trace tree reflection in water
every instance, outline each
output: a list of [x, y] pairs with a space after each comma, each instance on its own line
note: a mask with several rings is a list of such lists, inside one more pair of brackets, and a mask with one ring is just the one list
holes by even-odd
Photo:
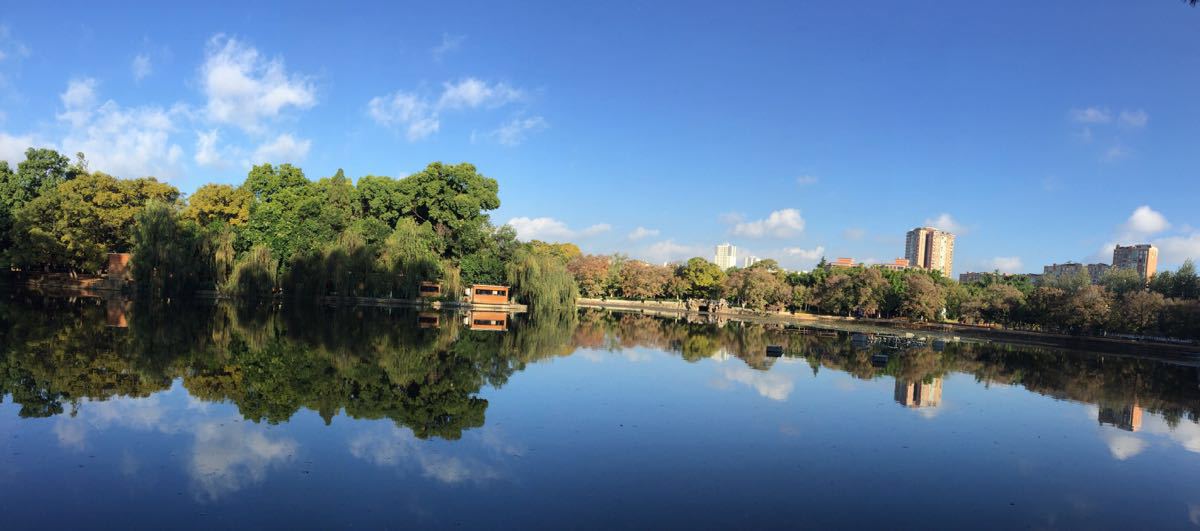
[[[828, 368], [862, 379], [895, 378], [897, 403], [911, 407], [937, 407], [941, 400], [941, 380], [950, 373], [968, 373], [984, 384], [1017, 385], [1044, 395], [1098, 405], [1098, 422], [1136, 432], [1143, 411], [1161, 415], [1170, 426], [1200, 417], [1200, 390], [1195, 367], [1133, 357], [1070, 352], [1059, 349], [996, 344], [956, 343], [888, 351], [886, 364], [872, 358], [880, 349], [855, 344], [847, 333], [828, 338], [778, 326], [729, 322], [716, 324], [592, 310], [513, 321], [508, 332], [471, 331], [454, 317], [418, 326], [418, 314], [408, 310], [244, 307], [225, 305], [129, 305], [124, 320], [113, 318], [122, 308], [94, 299], [58, 299], [18, 293], [7, 295], [0, 308], [0, 395], [10, 395], [24, 418], [75, 413], [81, 401], [145, 396], [168, 389], [177, 378], [197, 400], [233, 402], [246, 420], [281, 424], [303, 409], [315, 410], [329, 424], [340, 412], [352, 418], [389, 419], [421, 438], [459, 439], [466, 430], [484, 425], [488, 401], [479, 395], [485, 386], [500, 387], [532, 361], [569, 355], [577, 349], [620, 351], [642, 346], [673, 353], [690, 363], [713, 357], [736, 357], [751, 371], [770, 371], [774, 359], [765, 355], [767, 345], [782, 345], [785, 357], [804, 359], [815, 373]], [[787, 399], [786, 390], [759, 391], [772, 399]]]

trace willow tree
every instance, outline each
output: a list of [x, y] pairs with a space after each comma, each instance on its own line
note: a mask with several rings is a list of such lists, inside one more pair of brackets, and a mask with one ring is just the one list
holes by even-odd
[[528, 252], [522, 252], [517, 255], [507, 268], [508, 281], [518, 300], [527, 304], [533, 313], [543, 313], [559, 311], [573, 311], [578, 294], [578, 287], [573, 276], [560, 259], [543, 254]]
[[275, 285], [278, 264], [269, 247], [262, 245], [255, 245], [235, 265], [225, 290], [241, 298], [253, 299], [272, 297]]
[[172, 297], [190, 293], [199, 287], [202, 279], [211, 276], [207, 266], [211, 263], [205, 255], [203, 237], [195, 224], [189, 221], [181, 220], [173, 207], [161, 201], [151, 201], [136, 215], [133, 236], [134, 243], [131, 263], [134, 283], [140, 295], [154, 297]]
[[391, 273], [393, 291], [392, 296], [402, 298], [413, 298], [417, 296], [419, 281], [435, 281], [441, 273], [441, 265], [440, 258], [435, 250], [437, 236], [429, 225], [417, 223], [410, 218], [402, 218], [397, 222], [395, 230], [384, 242], [380, 255], [379, 262], [384, 270]]

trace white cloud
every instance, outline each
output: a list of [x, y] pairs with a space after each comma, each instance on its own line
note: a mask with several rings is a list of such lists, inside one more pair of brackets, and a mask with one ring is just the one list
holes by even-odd
[[843, 231], [843, 238], [849, 240], [853, 241], [857, 241], [861, 240], [865, 237], [866, 233], [865, 229], [857, 228], [848, 228]]
[[1130, 150], [1120, 145], [1114, 145], [1107, 149], [1102, 157], [1104, 161], [1111, 162], [1127, 157], [1131, 153]]
[[686, 260], [695, 257], [713, 257], [713, 250], [709, 247], [679, 244], [671, 240], [664, 240], [649, 245], [639, 250], [637, 254], [650, 263], [660, 263]]
[[1171, 225], [1167, 220], [1160, 212], [1154, 210], [1148, 205], [1142, 205], [1135, 209], [1134, 211], [1122, 226], [1122, 230], [1127, 234], [1134, 237], [1150, 235], [1170, 229]]
[[503, 83], [499, 83], [492, 85], [476, 78], [467, 78], [455, 83], [443, 83], [443, 91], [438, 101], [438, 109], [456, 109], [486, 107], [497, 107], [518, 100], [523, 96], [522, 92]]
[[67, 89], [60, 97], [65, 109], [57, 118], [70, 125], [71, 129], [61, 142], [61, 151], [68, 153], [84, 152], [95, 168], [122, 177], [154, 176], [169, 180], [181, 173], [179, 165], [182, 154], [181, 147], [172, 142], [170, 136], [176, 129], [175, 120], [186, 111], [180, 106], [169, 109], [152, 106], [125, 108], [111, 100], [97, 106], [96, 84], [93, 79], [71, 80]]
[[431, 49], [431, 55], [435, 61], [441, 61], [442, 58], [449, 53], [459, 49], [466, 38], [466, 36], [443, 33], [441, 43]]
[[1200, 264], [1200, 231], [1184, 235], [1177, 235], [1158, 239], [1153, 242], [1159, 249], [1159, 258], [1160, 270], [1166, 265], [1180, 264], [1186, 260], [1190, 259]]
[[[414, 141], [427, 137], [440, 130], [441, 111], [498, 107], [522, 98], [522, 92], [503, 83], [491, 85], [476, 78], [468, 78], [456, 83], [444, 83], [442, 93], [434, 103], [414, 92], [397, 91], [387, 95], [375, 97], [368, 101], [367, 111], [374, 121], [383, 126], [404, 129], [407, 140]], [[487, 134], [491, 138], [504, 145], [516, 145], [523, 141], [527, 133], [547, 128], [547, 124], [543, 117], [536, 116], [528, 118], [514, 120]]]
[[24, 153], [28, 148], [38, 146], [47, 146], [48, 143], [38, 141], [31, 135], [15, 136], [0, 132], [0, 160], [7, 161], [14, 169], [18, 163], [24, 160]]
[[594, 236], [611, 230], [611, 225], [603, 223], [590, 226], [581, 230], [570, 229], [567, 224], [559, 220], [548, 217], [531, 218], [527, 217], [517, 217], [509, 220], [507, 224], [515, 229], [519, 239], [526, 241], [534, 240], [553, 241], [560, 241]]
[[721, 375], [726, 381], [739, 383], [753, 388], [760, 396], [777, 401], [786, 401], [794, 389], [794, 381], [785, 374], [778, 372], [771, 372], [755, 370], [744, 366], [725, 367], [721, 371]]
[[205, 61], [201, 68], [203, 92], [208, 99], [206, 109], [207, 117], [214, 122], [231, 124], [251, 133], [260, 133], [263, 129], [262, 121], [278, 117], [286, 108], [307, 109], [316, 104], [316, 91], [312, 83], [303, 77], [287, 73], [282, 59], [266, 59], [254, 48], [224, 35], [216, 35], [208, 42]]
[[133, 60], [131, 64], [131, 70], [135, 81], [140, 81], [147, 77], [153, 73], [153, 67], [149, 55], [140, 52]]
[[422, 476], [447, 484], [455, 484], [467, 482], [480, 483], [501, 477], [501, 459], [519, 454], [522, 450], [514, 446], [488, 439], [486, 434], [479, 444], [484, 451], [466, 455], [455, 455], [437, 450], [442, 447], [453, 451], [462, 449], [456, 446], [441, 447], [415, 438], [410, 430], [392, 427], [386, 432], [366, 432], [356, 436], [349, 441], [349, 453], [355, 457], [379, 466], [390, 466], [416, 470]]
[[268, 469], [291, 460], [299, 446], [294, 440], [283, 438], [271, 439], [263, 428], [239, 422], [219, 422], [213, 419], [195, 427], [195, 443], [188, 465], [188, 473], [204, 499], [214, 500], [252, 484], [260, 483], [265, 479]]
[[96, 80], [91, 78], [70, 80], [67, 90], [59, 96], [65, 110], [57, 115], [58, 119], [69, 123], [74, 127], [80, 127], [87, 123], [92, 111], [96, 105]]
[[1092, 107], [1080, 109], [1073, 109], [1070, 114], [1072, 120], [1079, 123], [1092, 124], [1103, 124], [1111, 122], [1112, 118], [1111, 112], [1108, 108]]
[[1023, 263], [1020, 257], [1012, 256], [1010, 257], [996, 257], [992, 259], [989, 264], [991, 269], [1006, 273], [1020, 273], [1023, 267]]
[[937, 218], [927, 218], [924, 223], [927, 226], [959, 235], [967, 234], [968, 228], [961, 224], [948, 213], [941, 213]]
[[1149, 118], [1147, 113], [1143, 110], [1133, 110], [1135, 111], [1125, 110], [1121, 111], [1118, 119], [1121, 125], [1136, 128], [1141, 128], [1146, 126]]
[[302, 161], [306, 157], [311, 146], [311, 141], [306, 139], [298, 139], [289, 134], [283, 134], [257, 147], [250, 162], [256, 164], [265, 162], [274, 163], [294, 163]]
[[415, 94], [398, 91], [389, 95], [372, 98], [368, 104], [368, 114], [380, 125], [391, 127], [401, 127], [405, 129], [407, 140], [412, 141], [424, 138], [438, 131], [440, 123], [436, 113], [427, 102]]
[[749, 222], [737, 222], [730, 232], [735, 235], [753, 238], [773, 237], [778, 238], [784, 238], [794, 236], [804, 231], [805, 221], [801, 216], [799, 210], [790, 208], [772, 212], [766, 219]]
[[546, 129], [549, 125], [540, 115], [527, 118], [521, 118], [515, 119], [490, 132], [487, 136], [495, 139], [498, 143], [508, 146], [513, 146], [518, 145], [523, 142], [528, 134]]
[[789, 256], [797, 258], [806, 261], [814, 261], [818, 260], [825, 255], [825, 248], [822, 246], [818, 246], [812, 249], [805, 249], [797, 247], [789, 248], [784, 249], [784, 253]]
[[199, 166], [220, 167], [225, 166], [225, 158], [220, 155], [217, 145], [219, 138], [219, 132], [216, 128], [208, 131], [198, 131], [194, 159]]
[[810, 175], [803, 175], [796, 178], [796, 181], [799, 186], [805, 186], [817, 184], [819, 181], [818, 177]]
[[1126, 460], [1139, 454], [1147, 448], [1147, 443], [1140, 438], [1134, 435], [1126, 433], [1106, 430], [1102, 437], [1109, 448], [1111, 455], [1118, 460]]
[[645, 238], [658, 236], [661, 232], [657, 229], [651, 229], [639, 226], [629, 233], [628, 238], [629, 240], [634, 241], [640, 240]]

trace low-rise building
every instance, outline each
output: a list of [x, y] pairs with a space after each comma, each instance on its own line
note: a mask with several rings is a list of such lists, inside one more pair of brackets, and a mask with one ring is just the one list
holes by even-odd
[[1105, 272], [1112, 268], [1107, 264], [1100, 263], [1088, 264], [1084, 264], [1072, 262], [1068, 262], [1063, 264], [1053, 264], [1048, 266], [1044, 266], [1042, 276], [1048, 277], [1073, 276], [1086, 272], [1093, 284], [1099, 283]]
[[829, 267], [840, 268], [851, 268], [856, 266], [855, 260], [852, 258], [844, 257], [840, 257], [831, 262], [828, 263]]

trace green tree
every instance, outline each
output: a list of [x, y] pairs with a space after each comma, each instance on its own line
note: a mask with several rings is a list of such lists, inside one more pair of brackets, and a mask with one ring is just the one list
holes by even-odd
[[679, 270], [679, 275], [688, 283], [687, 296], [692, 298], [707, 299], [720, 297], [720, 292], [725, 281], [726, 275], [718, 266], [701, 257], [695, 257], [688, 260], [686, 264]]
[[1099, 280], [1100, 285], [1104, 286], [1109, 292], [1119, 297], [1131, 292], [1144, 290], [1146, 286], [1146, 282], [1135, 270], [1120, 268], [1110, 268], [1103, 274]]
[[906, 289], [903, 296], [900, 310], [902, 314], [914, 320], [927, 321], [937, 320], [938, 315], [945, 306], [945, 295], [941, 287], [936, 284], [930, 277], [924, 274], [919, 273], [908, 275], [906, 281]]
[[107, 252], [129, 252], [133, 243], [133, 228], [135, 217], [150, 200], [174, 204], [180, 193], [174, 187], [151, 178], [124, 180], [96, 172], [66, 181], [40, 195], [17, 211], [12, 230], [14, 245], [12, 253], [14, 262], [25, 267], [44, 266], [64, 267], [76, 271], [93, 271], [100, 267]]
[[411, 199], [405, 213], [421, 223], [427, 223], [447, 241], [445, 257], [460, 257], [475, 251], [486, 235], [487, 212], [500, 207], [497, 181], [477, 172], [475, 166], [467, 163], [451, 165], [436, 162], [429, 165], [423, 170], [407, 177], [401, 181], [402, 193]]

